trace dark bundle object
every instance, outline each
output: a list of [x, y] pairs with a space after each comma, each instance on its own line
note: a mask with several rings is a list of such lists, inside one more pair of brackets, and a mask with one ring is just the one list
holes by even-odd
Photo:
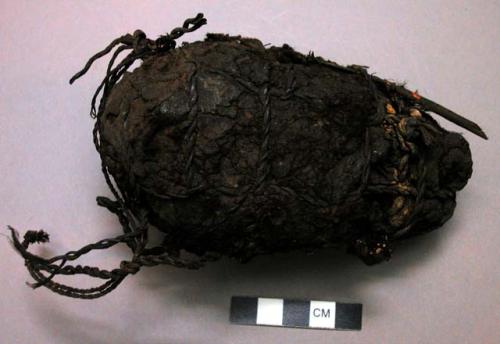
[[[37, 282], [34, 287], [43, 285], [63, 295], [82, 298], [96, 298], [112, 290], [129, 274], [137, 272], [141, 267], [164, 264], [197, 269], [205, 261], [227, 256], [244, 261], [261, 254], [332, 247], [348, 249], [369, 264], [387, 260], [396, 241], [438, 228], [453, 215], [456, 191], [464, 188], [473, 170], [469, 145], [461, 135], [443, 129], [426, 111], [432, 111], [486, 138], [477, 125], [403, 87], [368, 74], [365, 67], [355, 66], [344, 67], [312, 55], [302, 55], [288, 46], [267, 48], [257, 39], [208, 34], [205, 40], [183, 45], [175, 50], [175, 39], [205, 24], [204, 16], [198, 15], [168, 35], [149, 41], [141, 31], [120, 38], [90, 60], [86, 67], [70, 81], [84, 74], [93, 62], [120, 43], [109, 64], [108, 73], [93, 98], [94, 140], [102, 159], [103, 172], [116, 200], [98, 197], [98, 203], [118, 215], [125, 235], [89, 245], [79, 250], [49, 259], [30, 254], [27, 250], [30, 243], [48, 241], [47, 233], [29, 231], [21, 243], [13, 230], [14, 244], [24, 257], [29, 271]], [[127, 243], [134, 257], [113, 271], [67, 264], [90, 250], [106, 248], [118, 243]], [[78, 289], [53, 282], [52, 277], [62, 274], [85, 274], [107, 280], [102, 286], [89, 289]], [[158, 230], [164, 233], [163, 242], [155, 247], [149, 247], [148, 232]], [[133, 50], [115, 67], [115, 59], [122, 50]], [[132, 72], [125, 72], [137, 58], [144, 62]], [[103, 91], [98, 111], [94, 107], [98, 94]], [[186, 259], [186, 252], [196, 258]]]

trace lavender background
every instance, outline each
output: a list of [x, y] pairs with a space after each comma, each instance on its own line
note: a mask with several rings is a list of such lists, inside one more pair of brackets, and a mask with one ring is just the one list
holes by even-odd
[[[90, 98], [105, 72], [105, 61], [101, 61], [83, 78], [70, 87], [67, 80], [86, 63], [87, 58], [121, 35], [141, 27], [151, 38], [170, 30], [198, 12], [204, 12], [209, 24], [182, 39], [191, 41], [203, 38], [206, 32], [222, 32], [260, 38], [263, 42], [278, 45], [287, 43], [303, 53], [308, 51], [343, 64], [369, 65], [377, 75], [399, 81], [479, 123], [491, 139], [486, 142], [467, 132], [474, 159], [474, 176], [458, 196], [456, 214], [442, 229], [407, 243], [389, 263], [368, 268], [354, 258], [325, 251], [309, 256], [294, 254], [260, 257], [244, 266], [228, 260], [212, 263], [200, 271], [187, 271], [168, 267], [146, 268], [106, 297], [91, 302], [64, 298], [42, 288], [34, 292], [23, 283], [30, 279], [19, 256], [14, 253], [5, 237], [0, 239], [0, 337], [2, 343], [422, 343], [498, 343], [500, 335], [499, 145], [500, 1], [260, 1], [0, 1], [0, 226], [10, 224], [21, 230], [45, 228], [51, 235], [51, 243], [37, 248], [36, 253], [58, 254], [119, 233], [118, 219], [94, 203], [96, 195], [109, 195], [99, 168], [100, 161], [91, 141], [92, 121], [88, 115]], [[361, 302], [365, 305], [362, 332], [344, 332], [237, 326], [228, 324], [230, 296], [247, 295]], [[87, 256], [82, 262], [112, 268], [129, 255], [124, 247]], [[464, 132], [453, 124], [439, 120], [446, 128]]]

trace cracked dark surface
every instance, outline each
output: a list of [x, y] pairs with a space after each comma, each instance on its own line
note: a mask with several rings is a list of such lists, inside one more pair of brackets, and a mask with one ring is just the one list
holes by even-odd
[[472, 161], [468, 144], [459, 134], [446, 131], [415, 103], [398, 95], [389, 88], [373, 82], [367, 73], [352, 73], [322, 59], [303, 55], [286, 46], [265, 48], [259, 40], [212, 34], [206, 40], [187, 44], [163, 54], [145, 59], [141, 66], [124, 76], [111, 90], [101, 120], [100, 135], [103, 160], [132, 209], [146, 210], [150, 223], [166, 234], [163, 246], [173, 251], [184, 250], [199, 255], [209, 252], [245, 261], [256, 255], [302, 249], [307, 251], [325, 247], [347, 248], [369, 264], [389, 259], [393, 242], [438, 228], [453, 215], [456, 191], [464, 187], [472, 172]]

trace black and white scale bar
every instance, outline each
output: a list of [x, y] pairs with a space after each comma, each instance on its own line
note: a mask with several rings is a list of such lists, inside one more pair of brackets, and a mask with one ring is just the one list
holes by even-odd
[[342, 330], [361, 330], [362, 305], [354, 303], [343, 303], [327, 301], [307, 301], [272, 298], [248, 297], [236, 296], [231, 298], [230, 320], [233, 324], [274, 326]]

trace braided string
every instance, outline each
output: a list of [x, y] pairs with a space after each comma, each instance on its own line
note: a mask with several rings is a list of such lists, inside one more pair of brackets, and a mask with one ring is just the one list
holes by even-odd
[[259, 188], [270, 173], [269, 154], [270, 156], [269, 145], [272, 120], [271, 122], [269, 79], [270, 81], [270, 66], [268, 65], [266, 66], [267, 74], [267, 80], [262, 93], [261, 97], [263, 116], [263, 138], [260, 147], [260, 153], [257, 170], [257, 179], [255, 189], [259, 189]]
[[[114, 290], [124, 279], [127, 275], [136, 273], [144, 266], [153, 266], [164, 264], [191, 269], [198, 269], [205, 261], [213, 259], [207, 255], [195, 260], [187, 260], [171, 255], [162, 247], [158, 248], [161, 253], [151, 254], [145, 254], [148, 235], [148, 230], [146, 214], [137, 214], [128, 195], [114, 185], [110, 174], [104, 160], [101, 148], [100, 135], [101, 116], [104, 110], [107, 98], [114, 86], [128, 69], [137, 60], [176, 48], [176, 40], [185, 34], [196, 30], [206, 24], [206, 20], [200, 12], [196, 17], [185, 20], [182, 26], [174, 29], [169, 33], [161, 36], [155, 40], [148, 39], [142, 30], [137, 30], [132, 34], [127, 34], [113, 40], [107, 47], [90, 58], [82, 69], [69, 80], [70, 84], [85, 74], [96, 60], [108, 54], [117, 46], [109, 61], [105, 77], [97, 88], [92, 98], [90, 116], [96, 120], [93, 131], [93, 142], [101, 158], [101, 168], [106, 182], [116, 201], [103, 197], [97, 197], [97, 204], [106, 208], [117, 216], [122, 227], [124, 234], [87, 245], [77, 250], [49, 258], [43, 258], [28, 251], [29, 245], [37, 243], [45, 243], [49, 241], [49, 235], [43, 231], [27, 231], [22, 242], [16, 230], [10, 226], [12, 244], [24, 259], [27, 270], [36, 282], [27, 284], [35, 289], [43, 286], [54, 292], [64, 296], [83, 299], [92, 299], [100, 297]], [[89, 266], [67, 264], [94, 250], [100, 250], [109, 248], [120, 243], [127, 243], [133, 254], [132, 261], [122, 261], [119, 267], [110, 271]], [[85, 289], [73, 287], [55, 282], [53, 278], [58, 275], [85, 275], [105, 281], [99, 286]], [[115, 66], [115, 62], [120, 54], [126, 50], [132, 50], [124, 59]], [[102, 94], [96, 111], [97, 99]]]

